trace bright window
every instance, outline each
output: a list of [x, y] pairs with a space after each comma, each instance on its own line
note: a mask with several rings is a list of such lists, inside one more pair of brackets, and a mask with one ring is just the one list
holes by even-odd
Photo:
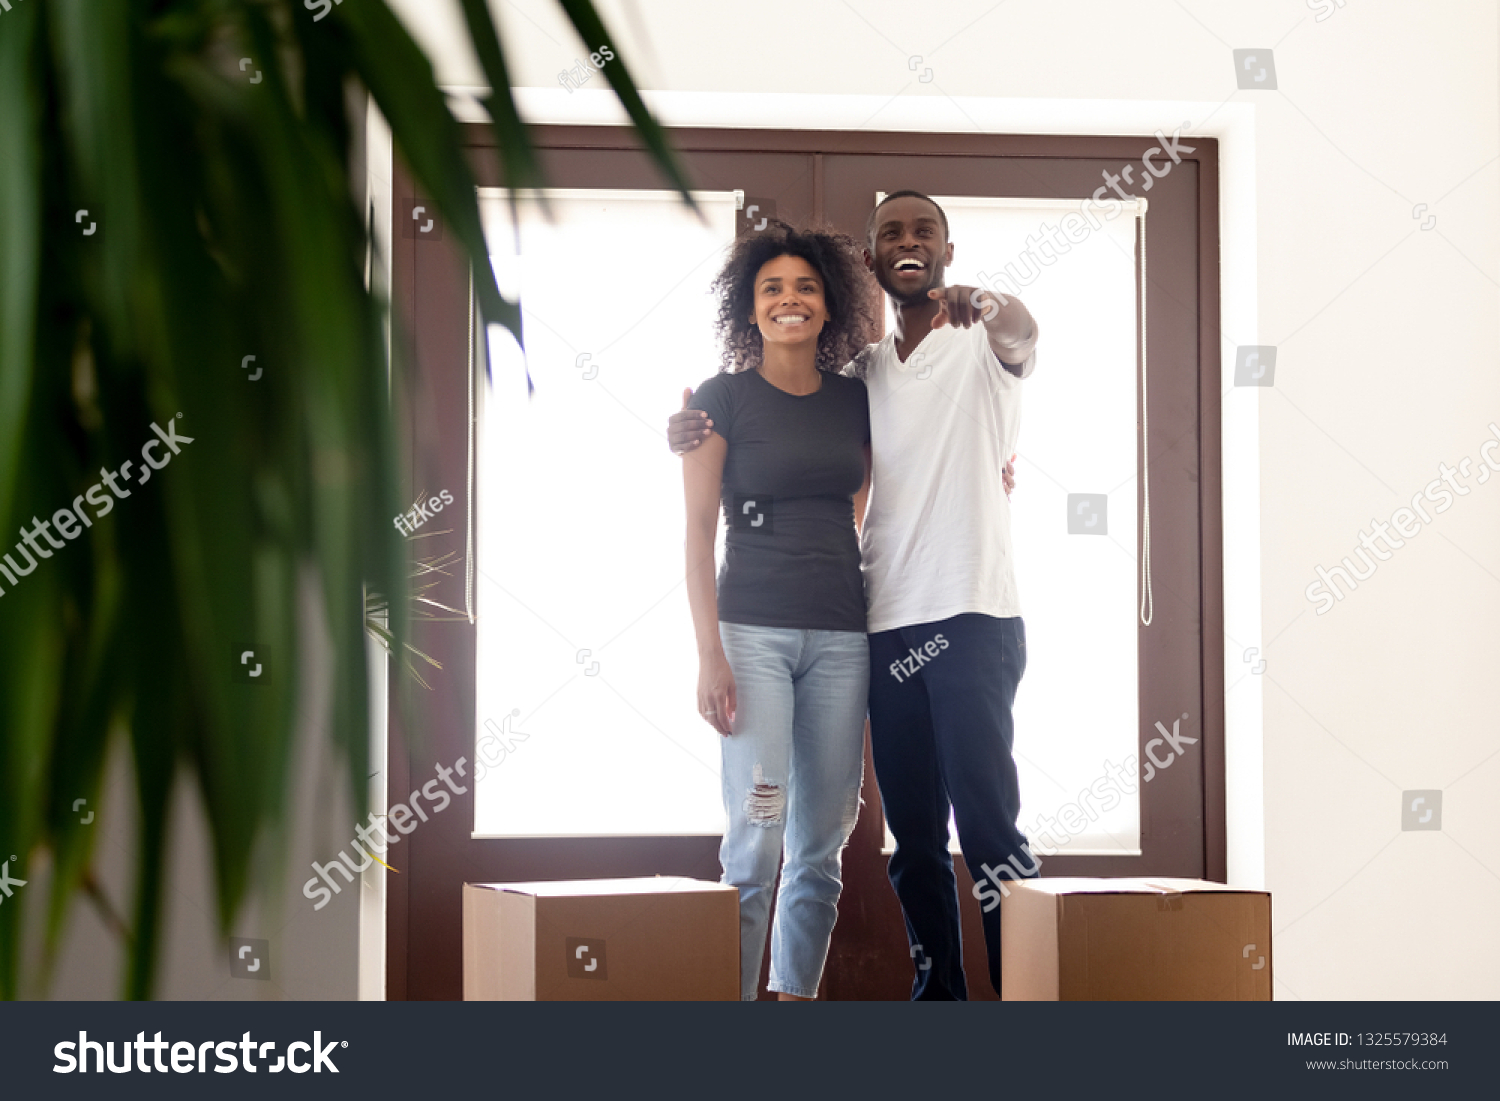
[[519, 349], [504, 331], [491, 341], [493, 388], [484, 395], [480, 434], [476, 602], [479, 619], [476, 752], [492, 761], [477, 787], [475, 833], [480, 836], [718, 834], [723, 827], [717, 734], [696, 715], [697, 656], [684, 585], [682, 462], [667, 450], [664, 427], [685, 386], [695, 386], [715, 372], [714, 303], [707, 289], [735, 232], [733, 193], [699, 193], [702, 222], [670, 191], [551, 191], [552, 223], [531, 200], [521, 202], [519, 257], [507, 202], [499, 191], [482, 190], [481, 201], [493, 263], [504, 294], [522, 296], [529, 371], [537, 389], [528, 399]]

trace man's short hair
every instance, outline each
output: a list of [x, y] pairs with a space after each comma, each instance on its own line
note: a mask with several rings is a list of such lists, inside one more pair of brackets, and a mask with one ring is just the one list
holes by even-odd
[[948, 239], [949, 233], [948, 221], [944, 209], [933, 199], [924, 193], [909, 189], [903, 189], [888, 193], [872, 211], [867, 220], [866, 231], [866, 242], [872, 241], [878, 213], [883, 206], [893, 200], [905, 197], [913, 197], [928, 202], [936, 209], [943, 228], [945, 241]]

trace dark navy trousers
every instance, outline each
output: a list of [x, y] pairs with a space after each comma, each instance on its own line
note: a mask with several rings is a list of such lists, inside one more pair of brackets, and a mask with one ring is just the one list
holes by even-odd
[[[912, 999], [966, 999], [956, 881], [949, 849], [949, 816], [952, 808], [963, 858], [977, 885], [998, 880], [984, 869], [1005, 869], [998, 882], [1035, 874], [1038, 864], [1017, 825], [1020, 801], [1013, 747], [1012, 704], [1027, 661], [1023, 620], [971, 613], [870, 635], [869, 709], [874, 760], [886, 821], [896, 841], [888, 873], [902, 906], [916, 970]], [[992, 984], [999, 995], [1001, 970], [1000, 905], [982, 915]], [[998, 902], [998, 891], [985, 895]]]

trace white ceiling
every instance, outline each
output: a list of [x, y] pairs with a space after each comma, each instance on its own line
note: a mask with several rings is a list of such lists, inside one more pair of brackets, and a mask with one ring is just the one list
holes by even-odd
[[[556, 73], [572, 67], [587, 52], [556, 0], [489, 0], [515, 86], [558, 87]], [[458, 0], [386, 0], [432, 61], [439, 85], [448, 88], [485, 88], [488, 84], [471, 46]], [[648, 19], [639, 0], [594, 0], [595, 6], [619, 51], [630, 56], [630, 68], [639, 88], [659, 87], [660, 68], [651, 40]]]

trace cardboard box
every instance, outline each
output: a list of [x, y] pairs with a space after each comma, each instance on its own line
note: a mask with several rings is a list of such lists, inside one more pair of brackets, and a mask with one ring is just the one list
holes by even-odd
[[471, 1000], [609, 1001], [626, 1000], [739, 1000], [739, 894], [733, 886], [678, 877], [652, 877], [579, 881], [471, 884], [464, 885], [464, 999]]
[[1046, 878], [1009, 882], [1002, 902], [1002, 996], [1004, 1000], [1234, 1000], [1267, 1001], [1272, 999], [1271, 902], [1268, 892], [1239, 889], [1202, 880], [1162, 878], [1134, 879]]

